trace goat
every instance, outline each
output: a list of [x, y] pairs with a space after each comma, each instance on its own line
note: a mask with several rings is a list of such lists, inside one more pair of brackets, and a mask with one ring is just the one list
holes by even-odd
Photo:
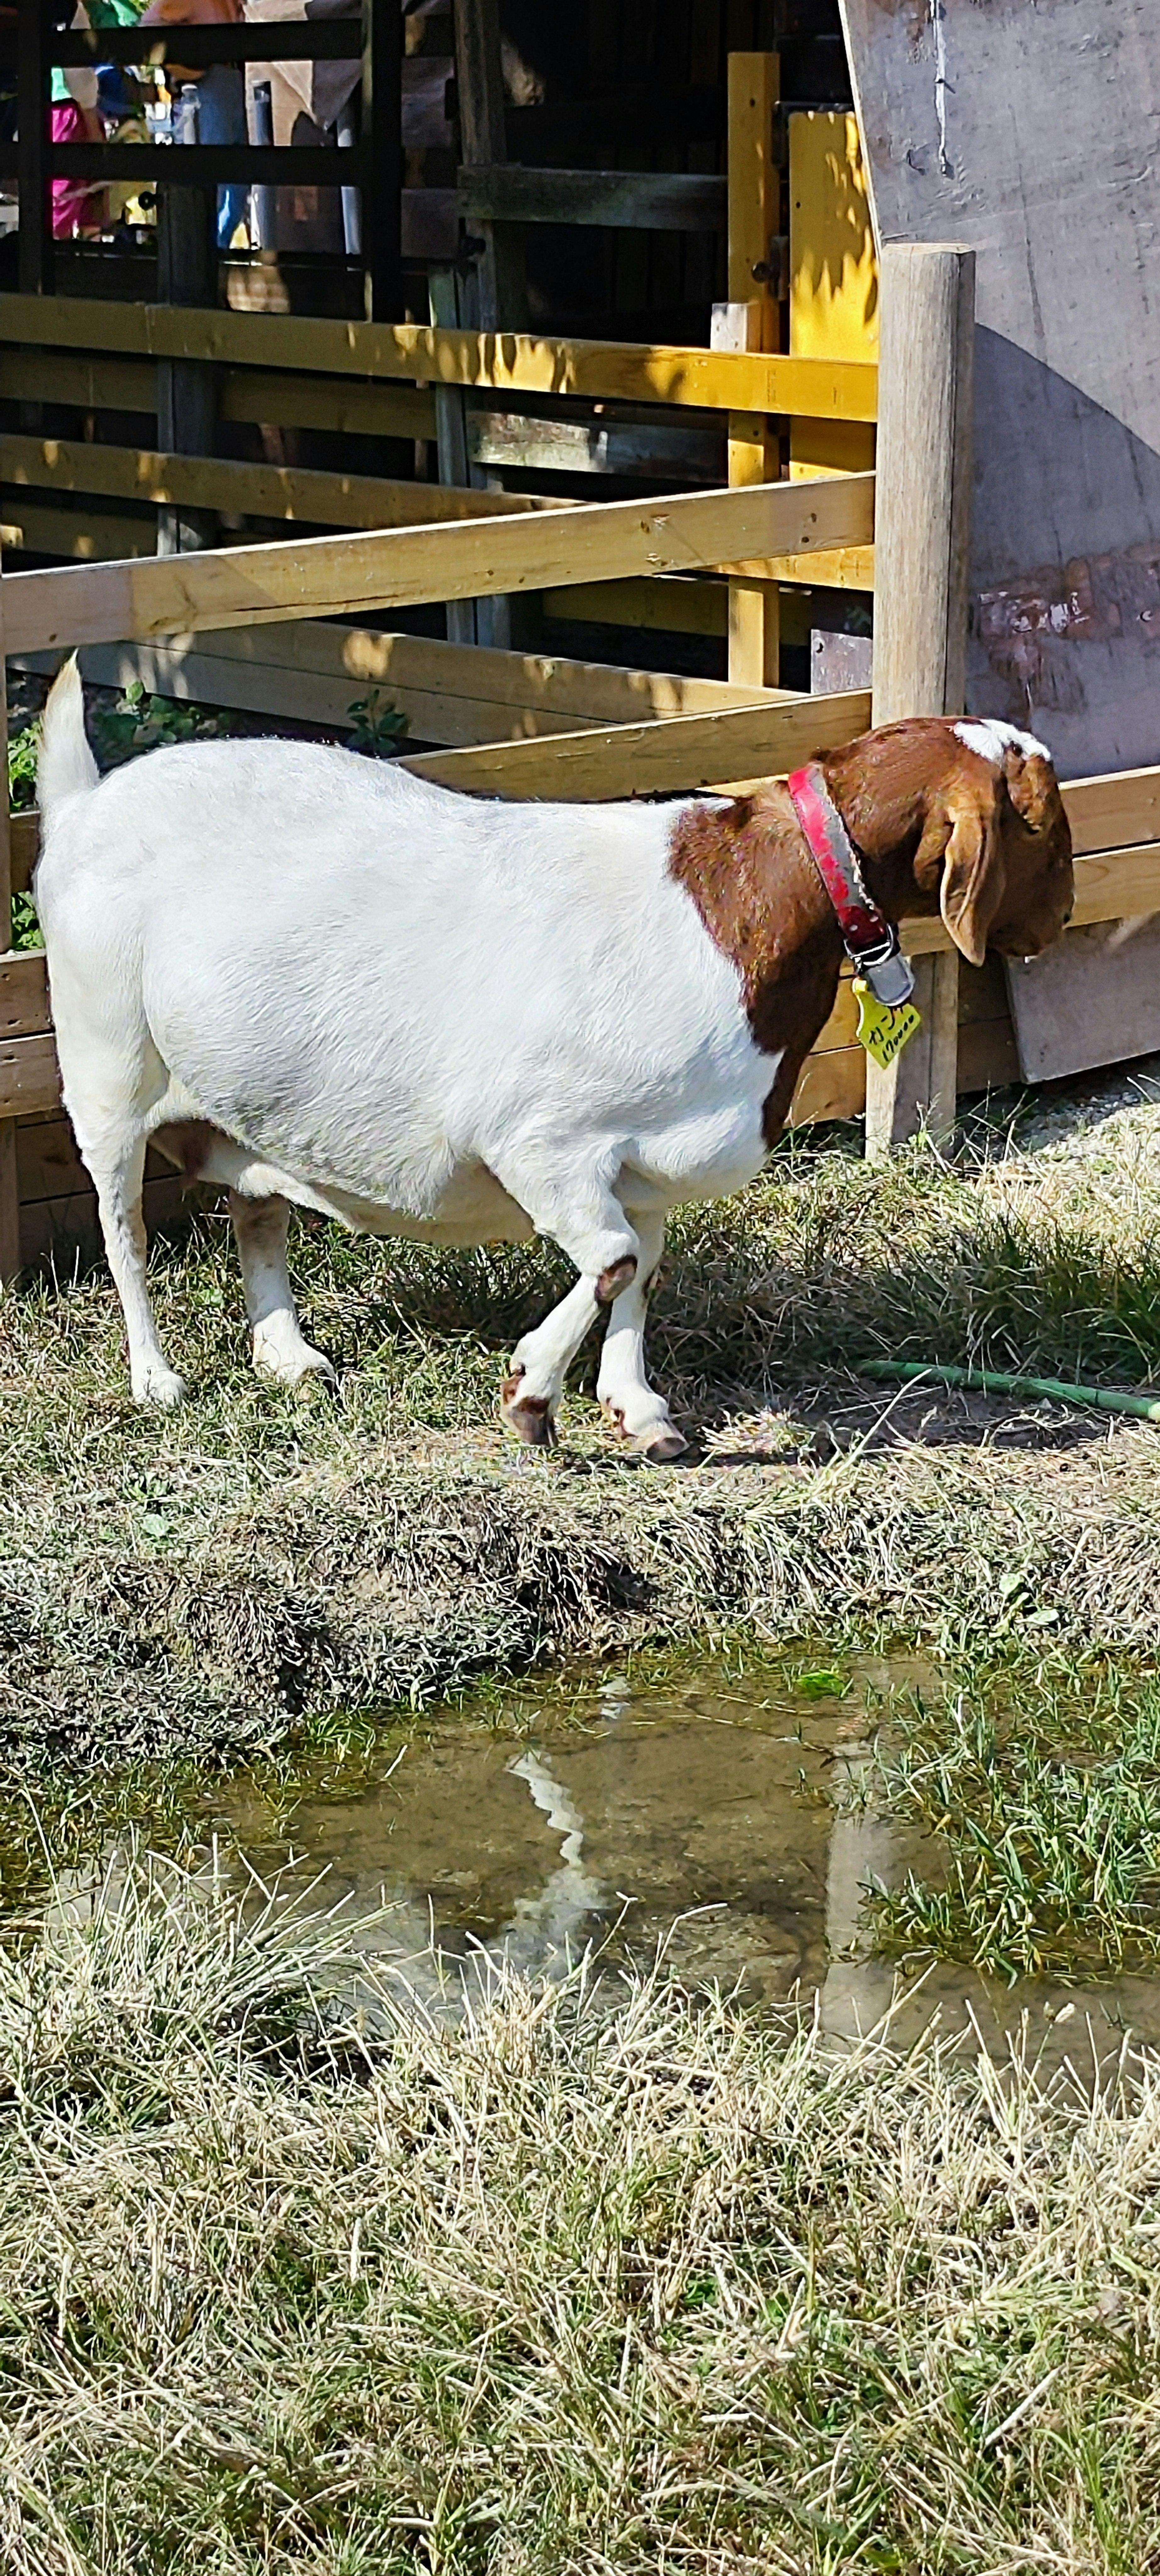
[[[786, 783], [741, 796], [585, 806], [479, 801], [339, 749], [267, 738], [166, 747], [100, 780], [85, 733], [76, 661], [60, 672], [45, 711], [39, 790], [46, 832], [34, 893], [44, 930], [65, 1102], [96, 1190], [110, 1267], [124, 1308], [134, 1397], [167, 1406], [185, 1392], [161, 1351], [147, 1288], [141, 1197], [146, 1144], [153, 1138], [192, 1179], [227, 1185], [258, 1368], [289, 1384], [331, 1365], [300, 1333], [285, 1262], [290, 1204], [326, 1213], [352, 1228], [457, 1246], [549, 1236], [577, 1267], [576, 1285], [515, 1350], [501, 1396], [504, 1421], [523, 1442], [547, 1446], [568, 1367], [598, 1313], [609, 1310], [597, 1396], [632, 1454], [660, 1461], [686, 1446], [644, 1368], [645, 1309], [673, 1207], [734, 1192], [757, 1173], [783, 1127], [801, 1065], [834, 1004], [844, 940]], [[938, 910], [963, 957], [980, 964], [987, 945], [1028, 957], [1056, 938], [1073, 901], [1070, 836], [1049, 754], [1029, 736], [989, 722], [917, 719], [882, 728], [826, 755], [813, 773], [848, 828], [868, 891], [887, 919]]]

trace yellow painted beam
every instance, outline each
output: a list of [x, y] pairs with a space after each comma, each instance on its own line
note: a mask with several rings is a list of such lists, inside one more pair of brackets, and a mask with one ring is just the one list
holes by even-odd
[[868, 365], [775, 354], [541, 338], [526, 334], [464, 332], [419, 326], [340, 322], [314, 318], [0, 294], [0, 340], [43, 347], [98, 349], [117, 356], [191, 358], [238, 366], [278, 367], [518, 392], [761, 413], [805, 414], [823, 419], [872, 421], [876, 416], [876, 370]]

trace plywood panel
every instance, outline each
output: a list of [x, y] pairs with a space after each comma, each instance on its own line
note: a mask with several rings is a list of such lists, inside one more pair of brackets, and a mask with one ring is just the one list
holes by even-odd
[[880, 240], [966, 244], [978, 251], [973, 606], [968, 706], [1032, 726], [1048, 739], [1066, 776], [1153, 761], [1160, 750], [1160, 702], [1155, 655], [1160, 621], [1160, 344], [1155, 318], [1155, 283], [1160, 246], [1160, 13], [1155, 0], [937, 0], [841, 0]]
[[1008, 982], [1021, 1070], [1029, 1081], [1053, 1078], [1128, 1059], [1160, 1047], [1160, 919], [1102, 925], [1072, 931], [1065, 940], [1031, 963], [1013, 962], [1008, 967]]

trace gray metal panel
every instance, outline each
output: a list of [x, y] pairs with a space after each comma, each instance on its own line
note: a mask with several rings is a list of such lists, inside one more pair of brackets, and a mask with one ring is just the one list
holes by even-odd
[[976, 477], [968, 705], [1042, 730], [1066, 776], [1160, 761], [1160, 0], [841, 0], [880, 239], [964, 243], [977, 248]]

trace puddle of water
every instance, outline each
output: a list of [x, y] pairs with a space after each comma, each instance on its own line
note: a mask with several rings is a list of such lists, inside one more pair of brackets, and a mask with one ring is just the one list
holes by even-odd
[[[834, 1807], [834, 1792], [865, 1763], [866, 1696], [933, 1678], [919, 1665], [864, 1659], [843, 1695], [798, 1696], [761, 1674], [723, 1682], [718, 1668], [667, 1692], [634, 1694], [623, 1679], [567, 1709], [557, 1698], [525, 1702], [523, 1733], [456, 1710], [353, 1767], [298, 1775], [288, 1808], [254, 1773], [215, 1789], [208, 1818], [223, 1868], [243, 1883], [247, 1870], [362, 1917], [383, 1909], [365, 1932], [365, 1948], [398, 1967], [420, 1994], [456, 1993], [463, 1964], [483, 1954], [537, 1974], [561, 1974], [591, 1946], [610, 1961], [649, 1966], [660, 1948], [683, 1983], [722, 1986], [757, 2004], [800, 1998], [839, 2040], [873, 2028], [890, 2010], [897, 2042], [905, 2046], [936, 2016], [947, 2031], [977, 2023], [992, 2051], [1023, 2026], [1047, 2066], [1069, 2059], [1080, 2073], [1118, 2048], [1123, 2028], [1160, 2043], [1160, 1975], [1125, 1976], [1083, 1991], [1055, 1979], [1004, 1987], [950, 1964], [901, 1987], [892, 1966], [869, 1957], [859, 1936], [863, 1892], [871, 1878], [888, 1883], [912, 1863], [926, 1875], [930, 1850], [904, 1844], [873, 1811]], [[95, 1880], [58, 1882], [56, 1904], [83, 1910], [95, 1900]]]

